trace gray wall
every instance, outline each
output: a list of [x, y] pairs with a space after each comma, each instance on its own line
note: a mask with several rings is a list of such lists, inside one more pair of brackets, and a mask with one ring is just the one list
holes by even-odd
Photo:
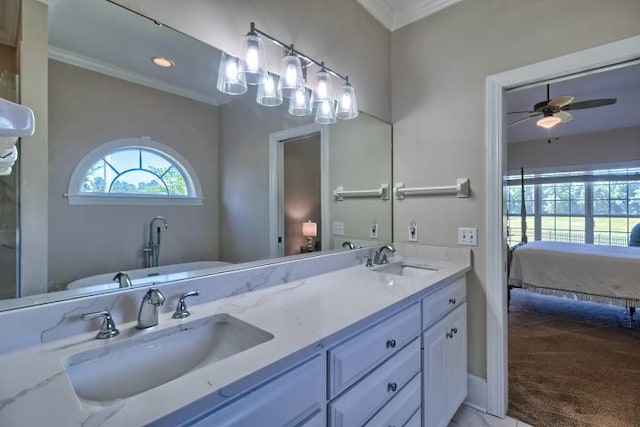
[[[258, 28], [288, 43], [294, 43], [297, 48], [316, 59], [324, 61], [338, 72], [348, 75], [357, 92], [359, 108], [390, 122], [390, 33], [354, 0], [300, 0], [296, 1], [266, 0], [181, 0], [178, 5], [175, 0], [116, 0], [121, 4], [130, 7], [224, 51], [240, 56], [241, 40], [249, 29], [250, 22], [254, 21]], [[283, 51], [269, 42], [266, 49], [270, 54], [268, 65], [272, 71], [277, 72]], [[340, 87], [334, 83], [334, 89]]]
[[520, 167], [524, 167], [526, 171], [532, 172], [537, 169], [546, 170], [565, 170], [572, 169], [589, 170], [593, 167], [599, 167], [603, 165], [634, 161], [640, 161], [640, 127], [633, 127], [576, 135], [564, 136], [550, 144], [543, 140], [526, 141], [508, 144], [508, 170], [519, 172]]
[[220, 147], [220, 257], [222, 261], [239, 262], [270, 258], [269, 245], [269, 134], [309, 123], [309, 118], [297, 118], [287, 114], [284, 106], [267, 108], [257, 105], [251, 96], [221, 106], [219, 115], [220, 131], [219, 135]]
[[[100, 273], [143, 267], [142, 249], [146, 242], [149, 221], [156, 215], [166, 216], [170, 228], [163, 232], [160, 260], [161, 264], [218, 259], [218, 223], [218, 113], [216, 107], [117, 79], [59, 62], [49, 60], [49, 105], [50, 121], [49, 144], [49, 287], [54, 288], [75, 279]], [[200, 179], [205, 200], [202, 206], [71, 206], [63, 195], [67, 190], [71, 174], [78, 163], [90, 150], [113, 139], [147, 136], [174, 149], [190, 162]]]
[[415, 218], [419, 227], [420, 243], [449, 246], [455, 246], [457, 242], [456, 228], [460, 226], [478, 227], [479, 246], [473, 249], [474, 272], [470, 274], [468, 289], [469, 313], [469, 372], [486, 379], [486, 341], [485, 318], [486, 284], [484, 263], [488, 255], [483, 250], [485, 235], [484, 141], [485, 129], [485, 79], [489, 75], [635, 35], [640, 34], [640, 2], [636, 0], [615, 0], [604, 2], [597, 0], [486, 0], [461, 2], [397, 31], [392, 34], [392, 113], [394, 128], [394, 180], [413, 185], [450, 185], [459, 177], [470, 177], [472, 193], [470, 199], [458, 199], [454, 197], [427, 197], [407, 199], [394, 204], [394, 235], [396, 241], [406, 241], [406, 227], [410, 218]]

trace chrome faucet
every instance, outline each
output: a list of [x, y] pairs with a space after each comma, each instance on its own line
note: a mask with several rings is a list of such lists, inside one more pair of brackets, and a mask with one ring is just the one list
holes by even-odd
[[127, 273], [123, 271], [119, 271], [113, 278], [112, 280], [119, 283], [119, 287], [121, 288], [132, 287], [132, 283], [130, 278], [128, 274]]
[[100, 330], [96, 336], [97, 339], [105, 339], [112, 338], [116, 336], [120, 333], [109, 311], [104, 310], [98, 312], [83, 314], [81, 317], [82, 320], [90, 320], [98, 318], [103, 318]]
[[165, 298], [161, 291], [155, 288], [152, 288], [147, 291], [142, 300], [138, 316], [137, 329], [146, 329], [158, 325], [158, 307], [163, 305], [165, 301]]
[[168, 230], [168, 224], [165, 218], [161, 216], [155, 216], [151, 221], [149, 225], [149, 237], [148, 246], [144, 248], [144, 252], [146, 255], [147, 262], [146, 265], [147, 268], [153, 267], [157, 267], [159, 264], [159, 259], [161, 239], [161, 226], [156, 227], [156, 238], [154, 241], [154, 225], [156, 221], [160, 221], [164, 224], [164, 228]]
[[388, 263], [387, 253], [394, 253], [396, 249], [392, 247], [394, 246], [389, 245], [385, 245], [381, 247], [375, 252], [373, 263], [377, 265], [384, 264]]
[[347, 247], [352, 250], [356, 249], [356, 247], [352, 242], [348, 241], [344, 241], [342, 244], [342, 248]]

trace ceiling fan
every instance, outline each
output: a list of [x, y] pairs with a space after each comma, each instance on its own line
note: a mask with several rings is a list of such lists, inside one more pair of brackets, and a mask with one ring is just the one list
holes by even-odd
[[526, 116], [507, 125], [510, 127], [522, 123], [536, 117], [543, 116], [536, 122], [537, 126], [549, 129], [562, 122], [567, 122], [573, 119], [573, 115], [568, 111], [574, 110], [594, 108], [614, 104], [617, 102], [617, 98], [611, 98], [595, 99], [577, 102], [573, 103], [574, 97], [570, 96], [561, 96], [551, 99], [549, 93], [550, 85], [547, 83], [547, 100], [539, 102], [533, 106], [533, 110], [529, 111], [519, 111], [509, 112], [506, 114], [529, 114]]

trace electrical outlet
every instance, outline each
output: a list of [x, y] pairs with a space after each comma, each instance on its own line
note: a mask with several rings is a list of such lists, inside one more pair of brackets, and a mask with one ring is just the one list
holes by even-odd
[[379, 227], [378, 223], [376, 219], [374, 219], [371, 221], [370, 230], [370, 238], [374, 239], [378, 239], [379, 237]]
[[342, 222], [333, 222], [332, 226], [333, 230], [333, 235], [336, 236], [343, 236], [344, 234], [344, 223]]
[[411, 220], [408, 227], [408, 241], [411, 242], [417, 242], [418, 240], [418, 228], [415, 220]]
[[458, 230], [458, 244], [466, 246], [477, 246], [477, 228], [473, 227], [459, 227]]

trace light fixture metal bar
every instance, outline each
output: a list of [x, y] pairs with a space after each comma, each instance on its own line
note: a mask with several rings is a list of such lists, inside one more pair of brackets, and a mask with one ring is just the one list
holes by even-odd
[[297, 49], [291, 44], [286, 44], [280, 40], [272, 36], [257, 28], [256, 27], [254, 22], [251, 22], [251, 31], [256, 33], [268, 39], [277, 45], [289, 52], [292, 52], [309, 63], [312, 63], [323, 69], [334, 76], [348, 82], [348, 77], [341, 74], [326, 66], [324, 62], [318, 61], [305, 54]]

